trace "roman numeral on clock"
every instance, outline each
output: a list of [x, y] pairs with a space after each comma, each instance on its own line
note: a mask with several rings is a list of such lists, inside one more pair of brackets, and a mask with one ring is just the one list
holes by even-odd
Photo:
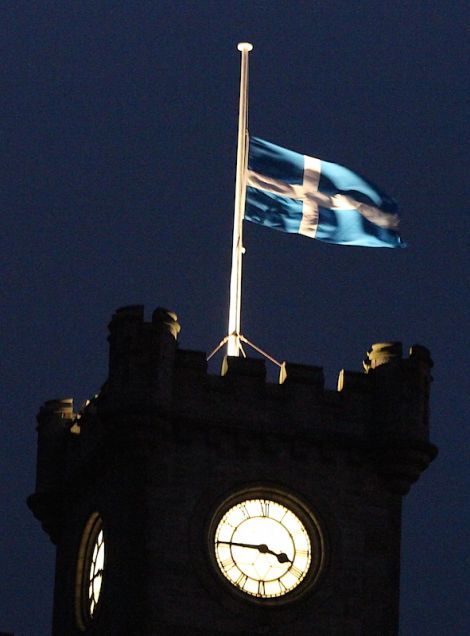
[[243, 515], [245, 519], [247, 519], [251, 517], [250, 513], [247, 508], [245, 503], [239, 505], [239, 508]]
[[297, 578], [300, 578], [303, 574], [302, 570], [301, 570], [297, 567], [294, 565], [293, 564], [289, 571]]
[[264, 500], [262, 500], [258, 503], [260, 503], [261, 512], [261, 516], [265, 517], [269, 517], [269, 503], [271, 502]]
[[231, 557], [228, 558], [220, 562], [224, 570], [229, 570], [236, 565], [235, 564], [235, 563]]
[[246, 574], [242, 573], [240, 573], [240, 574], [236, 581], [236, 584], [243, 589], [247, 581], [248, 577]]

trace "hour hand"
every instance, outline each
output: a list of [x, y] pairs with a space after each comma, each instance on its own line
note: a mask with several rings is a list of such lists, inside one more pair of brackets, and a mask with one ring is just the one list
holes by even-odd
[[270, 554], [276, 557], [279, 563], [291, 562], [285, 553], [277, 553], [269, 549], [266, 544], [252, 544], [237, 542], [223, 541], [219, 541], [216, 543], [221, 543], [233, 546], [249, 548], [258, 550], [261, 554]]

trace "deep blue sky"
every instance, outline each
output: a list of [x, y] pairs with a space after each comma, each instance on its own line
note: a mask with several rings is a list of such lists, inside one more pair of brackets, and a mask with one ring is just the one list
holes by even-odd
[[440, 2], [428, 0], [296, 1], [38, 1], [5, 0], [0, 6], [2, 175], [0, 195], [3, 280], [1, 303], [3, 396], [1, 420], [0, 479], [1, 506], [0, 629], [14, 631], [16, 636], [46, 636], [50, 630], [54, 551], [24, 502], [34, 488], [36, 440], [35, 415], [45, 399], [73, 396], [77, 405], [98, 391], [107, 374], [106, 326], [115, 308], [126, 304], [145, 303], [148, 315], [158, 304], [177, 310], [182, 325], [181, 346], [210, 351], [226, 333], [236, 147], [239, 68], [238, 40], [254, 42], [251, 60], [250, 133], [307, 154], [342, 163], [365, 174], [400, 201], [403, 236], [410, 246], [407, 250], [336, 247], [246, 224], [243, 333], [278, 358], [324, 366], [328, 384], [333, 389], [340, 368], [359, 370], [368, 345], [381, 340], [401, 340], [406, 350], [415, 341], [430, 347], [435, 363], [432, 397], [432, 437], [441, 453], [404, 501], [400, 635], [454, 636], [470, 634], [464, 528], [469, 516], [464, 507], [468, 476], [468, 262], [468, 109], [466, 105], [469, 52], [464, 27], [470, 16], [463, 1]]

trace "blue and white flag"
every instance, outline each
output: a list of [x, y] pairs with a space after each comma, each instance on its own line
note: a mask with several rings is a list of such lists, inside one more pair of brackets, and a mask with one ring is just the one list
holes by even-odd
[[362, 177], [345, 167], [291, 151], [258, 138], [251, 138], [249, 148], [245, 219], [269, 227], [291, 233], [296, 233], [330, 243], [371, 247], [405, 247], [397, 231], [398, 223], [397, 206], [395, 201]]

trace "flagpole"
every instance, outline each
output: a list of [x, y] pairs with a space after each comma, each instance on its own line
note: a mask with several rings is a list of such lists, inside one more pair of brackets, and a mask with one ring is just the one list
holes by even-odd
[[253, 48], [252, 44], [244, 42], [238, 44], [237, 48], [241, 53], [241, 62], [238, 129], [237, 158], [234, 217], [232, 255], [232, 263], [230, 289], [230, 299], [227, 344], [227, 356], [239, 356], [241, 348], [240, 338], [241, 306], [242, 259], [244, 251], [242, 234], [245, 200], [245, 182], [247, 147], [248, 123], [248, 54]]

